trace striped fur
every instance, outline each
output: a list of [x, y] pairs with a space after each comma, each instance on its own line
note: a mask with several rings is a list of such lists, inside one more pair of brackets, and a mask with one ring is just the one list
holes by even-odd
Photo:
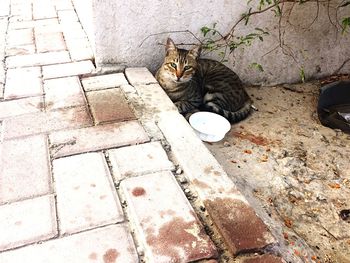
[[201, 110], [214, 112], [223, 116], [233, 123], [240, 121], [247, 117], [251, 111], [251, 100], [246, 92], [240, 79], [233, 71], [218, 61], [207, 59], [200, 59], [200, 47], [196, 47], [190, 50], [178, 49], [172, 40], [168, 38], [166, 46], [166, 55], [162, 65], [156, 74], [156, 78], [162, 87], [177, 107], [180, 113], [188, 117], [194, 112]]

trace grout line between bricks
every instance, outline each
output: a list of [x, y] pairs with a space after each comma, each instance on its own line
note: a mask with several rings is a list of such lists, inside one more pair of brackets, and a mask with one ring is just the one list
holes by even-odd
[[135, 227], [130, 223], [130, 218], [127, 209], [128, 203], [127, 205], [126, 199], [120, 190], [120, 183], [126, 178], [119, 180], [121, 181], [116, 182], [115, 179], [110, 159], [108, 153], [105, 149], [103, 152], [109, 171], [113, 181], [114, 186], [114, 190], [115, 190], [119, 198], [122, 210], [125, 218], [124, 223], [128, 225], [129, 226], [130, 234], [133, 240], [139, 259], [140, 263], [144, 262], [144, 248], [140, 249], [142, 245], [141, 246], [142, 243], [137, 236]]
[[54, 193], [50, 191], [47, 193], [41, 194], [29, 196], [30, 197], [26, 197], [14, 200], [3, 202], [0, 203], [0, 206], [13, 204], [25, 201], [30, 199], [34, 199], [47, 196], [49, 195], [53, 195]]
[[53, 192], [54, 199], [56, 223], [57, 231], [57, 237], [60, 237], [61, 233], [60, 226], [60, 221], [58, 215], [57, 197], [55, 179], [53, 169], [53, 163], [52, 163], [54, 159], [52, 158], [51, 157], [50, 145], [51, 145], [50, 139], [48, 135], [47, 136], [47, 140], [48, 146], [47, 148], [48, 152], [49, 164], [51, 179], [51, 189]]

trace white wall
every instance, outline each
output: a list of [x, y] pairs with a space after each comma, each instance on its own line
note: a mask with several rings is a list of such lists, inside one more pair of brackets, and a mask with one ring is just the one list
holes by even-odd
[[[152, 36], [150, 35], [170, 31], [189, 30], [201, 37], [200, 28], [217, 22], [219, 29], [228, 30], [246, 9], [246, 1], [238, 0], [208, 0], [196, 1], [180, 0], [89, 0], [73, 0], [82, 2], [92, 7], [92, 15], [90, 15], [94, 30], [89, 37], [95, 44], [96, 60], [97, 65], [112, 63], [130, 66], [146, 66], [153, 72], [158, 68], [164, 55], [164, 47], [158, 44], [164, 42], [168, 36], [172, 37], [176, 43], [196, 43], [195, 39], [191, 34], [181, 33], [171, 33]], [[304, 65], [307, 77], [318, 77], [331, 74], [342, 64], [345, 59], [350, 57], [350, 35], [341, 36], [328, 21], [325, 9], [321, 8], [320, 17], [309, 29], [302, 29], [312, 22], [315, 12], [310, 5], [296, 11], [289, 21], [297, 26], [289, 26], [286, 32], [285, 43], [296, 51], [294, 57], [302, 63], [298, 65]], [[252, 46], [236, 51], [234, 57], [231, 56], [227, 64], [235, 70], [244, 82], [258, 84], [271, 84], [287, 82], [298, 82], [300, 79], [298, 66], [291, 57], [284, 55], [281, 49], [277, 49], [264, 56], [268, 52], [278, 45], [278, 31], [274, 29], [278, 21], [269, 11], [267, 15], [261, 15], [251, 20], [251, 27], [269, 28], [271, 35], [266, 37], [264, 42], [255, 42]], [[260, 72], [248, 66], [253, 62], [261, 63], [264, 68], [264, 72]], [[343, 68], [343, 72], [350, 72], [350, 62]], [[247, 30], [247, 26], [238, 27], [238, 32]], [[92, 1], [92, 5], [86, 3]]]

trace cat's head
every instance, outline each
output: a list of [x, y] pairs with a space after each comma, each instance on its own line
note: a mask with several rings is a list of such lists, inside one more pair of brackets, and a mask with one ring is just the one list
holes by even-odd
[[197, 68], [197, 61], [200, 55], [201, 47], [197, 46], [189, 50], [181, 49], [177, 48], [173, 41], [168, 37], [166, 45], [166, 54], [163, 65], [163, 71], [167, 76], [168, 78], [177, 83], [186, 82], [190, 80], [194, 74]]

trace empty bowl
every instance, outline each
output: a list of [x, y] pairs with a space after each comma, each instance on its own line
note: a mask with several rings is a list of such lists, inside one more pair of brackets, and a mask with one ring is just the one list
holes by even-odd
[[196, 112], [190, 116], [189, 121], [190, 124], [197, 134], [202, 141], [211, 142], [217, 142], [223, 139], [227, 132], [230, 130], [231, 126], [230, 122], [222, 116], [211, 112]]

